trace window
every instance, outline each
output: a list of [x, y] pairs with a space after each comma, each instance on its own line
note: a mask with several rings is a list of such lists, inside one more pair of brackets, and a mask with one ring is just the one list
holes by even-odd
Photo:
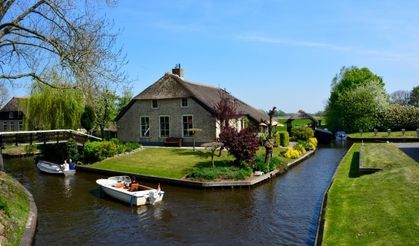
[[140, 121], [141, 135], [143, 137], [149, 137], [150, 135], [150, 130], [149, 117], [140, 117]]
[[8, 123], [9, 122], [5, 121], [3, 123], [3, 131], [7, 131], [8, 129]]
[[158, 107], [158, 101], [156, 100], [152, 100], [152, 107], [153, 109], [157, 109]]
[[14, 114], [11, 110], [9, 113], [9, 119], [13, 119], [14, 118]]
[[185, 137], [190, 137], [194, 134], [190, 131], [187, 131], [192, 128], [193, 128], [193, 116], [191, 115], [187, 115], [182, 117], [183, 135]]
[[10, 131], [15, 131], [15, 125], [13, 121], [11, 121], [10, 124]]
[[23, 121], [19, 121], [18, 124], [18, 130], [23, 130]]
[[188, 99], [186, 98], [182, 98], [181, 105], [181, 107], [188, 107]]
[[160, 137], [169, 137], [170, 133], [169, 128], [169, 117], [167, 116], [160, 116]]

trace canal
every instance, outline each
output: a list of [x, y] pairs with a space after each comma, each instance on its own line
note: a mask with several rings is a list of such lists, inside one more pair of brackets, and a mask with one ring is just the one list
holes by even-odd
[[[39, 173], [32, 158], [5, 159], [5, 170], [20, 181], [33, 195], [38, 208], [38, 225], [34, 245], [100, 245], [104, 244], [171, 245], [188, 245], [192, 244], [213, 245], [308, 245], [314, 244], [317, 222], [323, 195], [329, 184], [339, 162], [348, 149], [342, 143], [319, 148], [315, 155], [289, 171], [284, 175], [250, 189], [198, 190], [166, 185], [161, 187], [166, 193], [162, 203], [154, 206], [146, 206], [135, 208], [103, 196], [95, 182], [96, 179], [104, 177], [96, 174], [78, 172], [74, 177], [59, 177]], [[157, 184], [147, 184], [153, 186]]]

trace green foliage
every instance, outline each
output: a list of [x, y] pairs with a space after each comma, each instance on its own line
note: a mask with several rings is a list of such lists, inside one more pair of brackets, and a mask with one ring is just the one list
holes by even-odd
[[24, 152], [28, 154], [32, 154], [36, 152], [37, 148], [35, 145], [25, 145], [24, 148]]
[[298, 127], [292, 128], [292, 135], [295, 139], [300, 140], [307, 140], [312, 137], [314, 137], [314, 132], [312, 128], [305, 126], [301, 126], [303, 127]]
[[104, 129], [109, 126], [116, 116], [117, 112], [117, 108], [116, 103], [118, 98], [116, 94], [113, 92], [109, 90], [105, 89], [105, 90], [101, 92], [96, 101], [95, 105], [96, 125], [100, 128], [101, 133], [101, 137], [104, 138]]
[[395, 129], [399, 130], [403, 129], [408, 130], [416, 130], [419, 126], [419, 107], [409, 106], [411, 105], [406, 105], [392, 104], [387, 107], [385, 111], [381, 114], [380, 121], [380, 129], [384, 130], [389, 129]]
[[83, 152], [83, 158], [86, 163], [91, 163], [100, 161], [105, 159], [109, 157], [113, 157], [114, 155], [126, 152], [130, 152], [135, 149], [139, 148], [141, 145], [135, 142], [130, 142], [120, 143], [118, 139], [112, 139], [111, 141], [93, 142], [87, 142], [84, 147]]
[[271, 172], [270, 171], [270, 169], [269, 164], [265, 163], [264, 161], [264, 157], [260, 156], [256, 156], [253, 168], [253, 170], [257, 171], [261, 171], [265, 173]]
[[288, 147], [287, 151], [283, 154], [284, 157], [290, 159], [296, 159], [300, 157], [301, 155], [299, 151], [291, 147]]
[[27, 102], [25, 120], [29, 129], [41, 129], [45, 130], [52, 129], [77, 129], [80, 125], [80, 118], [84, 108], [84, 102], [82, 94], [79, 90], [71, 88], [55, 71], [51, 71], [49, 75], [50, 79], [52, 85], [61, 88], [68, 88], [66, 89], [57, 89], [37, 82], [33, 82], [31, 96]]
[[274, 147], [278, 147], [280, 143], [280, 139], [279, 132], [275, 132], [273, 135], [274, 139]]
[[235, 162], [239, 165], [243, 165], [246, 163], [252, 164], [256, 155], [256, 152], [259, 148], [257, 135], [253, 129], [249, 128], [244, 128], [239, 132], [234, 128], [229, 127], [225, 127], [221, 133], [219, 137], [224, 146], [229, 152], [232, 155], [236, 158]]
[[358, 68], [354, 67], [346, 68], [344, 66], [338, 76], [333, 79], [331, 94], [326, 107], [325, 116], [329, 129], [333, 131], [342, 130], [349, 132], [357, 131], [360, 129], [366, 130], [374, 128], [378, 124], [377, 117], [385, 108], [388, 104], [388, 97], [385, 91], [382, 78], [374, 74], [366, 68]]
[[77, 162], [79, 160], [80, 156], [78, 149], [77, 143], [72, 139], [69, 139], [66, 144], [67, 152], [67, 159], [71, 159], [75, 162]]
[[243, 180], [252, 175], [252, 169], [248, 167], [242, 167], [233, 166], [229, 167], [208, 167], [194, 168], [188, 173], [187, 178], [203, 181], [224, 180]]
[[317, 138], [313, 137], [311, 138], [309, 138], [307, 142], [308, 146], [309, 147], [305, 149], [309, 150], [315, 150], [317, 147], [318, 143]]
[[287, 131], [282, 131], [280, 132], [279, 133], [280, 141], [280, 145], [284, 147], [288, 147], [289, 143], [289, 135]]
[[308, 144], [307, 142], [301, 141], [302, 142], [298, 142], [294, 147], [295, 151], [296, 149], [300, 154], [300, 156], [306, 153], [306, 148], [308, 148]]
[[409, 105], [416, 106], [414, 107], [419, 107], [419, 85], [417, 86], [415, 86], [412, 90], [410, 94]]
[[94, 110], [91, 106], [87, 105], [86, 105], [80, 119], [81, 126], [87, 130], [87, 132], [91, 132], [89, 131], [94, 128], [95, 121], [96, 117]]

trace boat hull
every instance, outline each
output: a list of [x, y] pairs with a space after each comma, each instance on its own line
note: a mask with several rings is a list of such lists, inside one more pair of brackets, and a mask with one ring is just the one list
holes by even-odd
[[76, 170], [68, 170], [64, 171], [61, 167], [61, 165], [55, 163], [44, 161], [38, 161], [37, 166], [40, 171], [45, 173], [52, 174], [61, 175], [70, 176], [75, 174]]
[[[140, 186], [144, 189], [143, 190], [135, 191], [130, 191], [123, 187], [128, 184], [123, 184], [115, 180], [105, 179], [98, 179], [96, 182], [101, 188], [105, 194], [119, 200], [129, 204], [133, 206], [152, 205], [162, 201], [165, 192], [159, 190], [144, 186]], [[117, 188], [117, 183], [121, 184], [121, 187]]]

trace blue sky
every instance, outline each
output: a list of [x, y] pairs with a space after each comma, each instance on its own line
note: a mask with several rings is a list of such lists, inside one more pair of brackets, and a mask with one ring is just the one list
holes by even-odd
[[373, 72], [383, 77], [388, 94], [397, 90], [410, 90], [419, 83], [419, 1], [315, 1], [245, 0], [184, 0], [136, 1], [120, 0], [115, 7], [101, 9], [107, 17], [114, 20], [115, 29], [120, 29], [119, 43], [127, 54], [129, 63], [126, 67], [128, 74], [133, 81], [133, 90], [134, 96], [172, 69], [179, 62], [185, 70], [185, 79], [227, 89], [235, 96], [257, 108], [267, 110], [274, 106], [286, 112], [295, 112], [301, 109], [313, 113], [323, 109], [330, 93], [331, 80], [338, 73], [342, 66], [368, 67]]

